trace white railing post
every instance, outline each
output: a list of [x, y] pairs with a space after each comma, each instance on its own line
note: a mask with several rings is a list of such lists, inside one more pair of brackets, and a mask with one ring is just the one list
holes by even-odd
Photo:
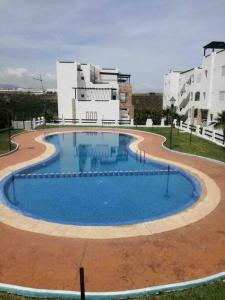
[[45, 119], [43, 115], [41, 118], [41, 124], [44, 125], [45, 125]]
[[102, 124], [101, 119], [97, 119], [97, 123], [96, 124], [97, 126], [101, 126]]
[[190, 132], [191, 131], [190, 127], [191, 129], [191, 124], [189, 123], [187, 123], [187, 131]]
[[207, 128], [203, 127], [202, 130], [202, 137], [205, 137], [205, 129]]
[[36, 119], [34, 117], [32, 120], [32, 126], [34, 130], [36, 127]]
[[120, 120], [115, 120], [115, 126], [120, 126], [119, 121]]
[[62, 115], [62, 125], [64, 125], [65, 124], [64, 119], [63, 113]]
[[151, 120], [150, 118], [146, 120], [146, 125], [144, 126], [148, 127], [152, 127], [153, 125], [153, 123], [152, 118]]
[[165, 126], [165, 119], [163, 118], [162, 117], [160, 126], [163, 127]]
[[215, 142], [216, 142], [216, 130], [212, 130], [212, 141]]
[[130, 126], [134, 126], [134, 119], [131, 119], [130, 122]]
[[200, 135], [200, 125], [196, 125], [196, 134], [199, 135]]

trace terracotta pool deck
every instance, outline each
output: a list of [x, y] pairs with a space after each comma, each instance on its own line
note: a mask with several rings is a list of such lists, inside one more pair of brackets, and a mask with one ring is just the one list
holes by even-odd
[[[124, 132], [137, 134], [145, 139], [139, 144], [139, 148], [154, 156], [190, 166], [206, 174], [215, 181], [221, 192], [221, 200], [216, 209], [199, 221], [178, 229], [152, 235], [128, 238], [110, 239], [88, 239], [56, 237], [20, 230], [4, 224], [0, 222], [0, 282], [39, 288], [74, 290], [79, 290], [79, 266], [85, 267], [86, 291], [113, 291], [133, 289], [194, 279], [225, 271], [225, 166], [217, 163], [168, 151], [161, 146], [163, 138], [143, 132], [123, 129]], [[42, 154], [45, 150], [45, 146], [34, 140], [44, 131], [33, 131], [18, 136], [13, 139], [21, 145], [17, 152], [0, 158], [0, 170], [34, 158]], [[85, 128], [90, 131], [101, 131], [101, 128]], [[84, 128], [76, 128], [75, 131], [82, 131]], [[63, 128], [62, 131], [72, 130]], [[52, 129], [47, 132], [60, 130]], [[104, 128], [104, 130], [113, 130]]]

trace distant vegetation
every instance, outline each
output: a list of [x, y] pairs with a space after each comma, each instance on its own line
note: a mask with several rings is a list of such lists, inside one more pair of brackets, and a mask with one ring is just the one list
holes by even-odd
[[[52, 117], [52, 116], [57, 114], [57, 93], [48, 93], [40, 95], [35, 95], [31, 93], [14, 92], [10, 93], [6, 92], [7, 93], [0, 93], [0, 128], [4, 128], [8, 126], [8, 113], [11, 119], [24, 120], [29, 120], [35, 117], [39, 117], [43, 115], [45, 110], [47, 115]], [[46, 104], [46, 110], [45, 108], [45, 102]]]
[[[0, 129], [8, 126], [8, 113], [10, 118], [16, 120], [30, 120], [35, 117], [39, 117], [44, 115], [44, 112], [46, 112], [45, 116], [47, 121], [51, 121], [55, 117], [57, 117], [57, 93], [48, 93], [40, 95], [36, 95], [31, 93], [15, 92], [7, 92], [3, 93], [0, 93]], [[171, 114], [169, 109], [163, 111], [163, 99], [162, 94], [158, 93], [143, 93], [139, 94], [133, 94], [134, 114], [134, 123], [140, 125], [145, 125], [147, 118], [152, 118], [154, 125], [160, 124], [162, 116], [166, 119], [166, 124], [170, 123], [170, 116]], [[174, 119], [178, 117], [174, 115]]]
[[158, 93], [142, 93], [140, 94], [133, 94], [134, 114], [134, 123], [140, 125], [145, 125], [147, 118], [151, 118], [153, 120], [154, 124], [160, 124], [163, 113], [163, 98], [162, 94]]

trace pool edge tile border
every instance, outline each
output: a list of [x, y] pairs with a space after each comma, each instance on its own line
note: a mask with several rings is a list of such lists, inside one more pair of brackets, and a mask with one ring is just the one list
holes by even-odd
[[[162, 292], [172, 292], [184, 290], [190, 288], [194, 288], [202, 285], [211, 283], [225, 278], [225, 272], [221, 272], [212, 275], [197, 279], [181, 282], [155, 286], [138, 289], [132, 290], [121, 291], [107, 292], [86, 292], [85, 295], [87, 300], [107, 299], [124, 299], [147, 296], [150, 295], [158, 294]], [[50, 298], [73, 299], [80, 299], [80, 292], [76, 291], [62, 290], [41, 289], [19, 286], [17, 285], [0, 283], [0, 291], [18, 295], [27, 297], [46, 298]]]
[[[205, 217], [217, 207], [221, 199], [221, 192], [214, 180], [204, 173], [194, 168], [181, 163], [176, 162], [151, 155], [146, 152], [146, 157], [151, 159], [178, 166], [190, 173], [200, 181], [202, 189], [202, 193], [200, 199], [192, 206], [176, 214], [157, 220], [130, 225], [112, 226], [84, 226], [68, 225], [53, 223], [25, 216], [7, 207], [4, 203], [0, 202], [0, 221], [15, 228], [31, 232], [54, 236], [74, 238], [97, 239], [129, 238], [156, 234], [178, 229], [182, 227], [187, 226], [200, 220]], [[28, 161], [13, 165], [0, 171], [0, 181], [14, 171], [40, 162], [51, 157], [56, 151], [55, 146], [50, 143], [46, 142], [45, 137], [50, 135], [73, 132], [88, 132], [91, 130], [78, 130], [73, 129], [65, 131], [55, 131], [38, 135], [34, 140], [45, 145], [45, 151], [39, 156]], [[134, 142], [130, 144], [130, 149], [135, 152], [139, 149], [138, 145], [145, 139], [142, 136], [122, 130], [100, 130], [98, 129], [95, 131], [127, 134], [136, 138]]]

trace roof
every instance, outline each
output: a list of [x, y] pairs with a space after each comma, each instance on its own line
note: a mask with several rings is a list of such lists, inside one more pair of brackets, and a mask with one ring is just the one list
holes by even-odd
[[187, 70], [186, 70], [180, 73], [181, 74], [183, 74], [194, 70], [194, 68], [192, 68]]
[[205, 49], [209, 49], [207, 48], [212, 49], [225, 49], [225, 42], [217, 41], [213, 41], [203, 47]]
[[129, 74], [124, 74], [117, 72], [108, 72], [100, 71], [100, 74], [107, 75], [116, 75], [121, 78], [124, 77], [122, 78], [127, 78], [132, 76]]

